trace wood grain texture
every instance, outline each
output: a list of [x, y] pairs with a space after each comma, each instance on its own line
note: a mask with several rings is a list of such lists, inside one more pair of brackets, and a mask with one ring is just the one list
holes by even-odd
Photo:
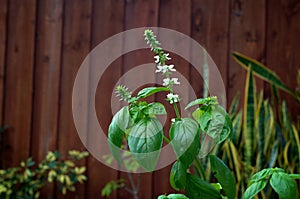
[[[285, 84], [293, 90], [295, 90], [297, 83], [297, 72], [300, 68], [300, 46], [299, 48], [300, 40], [299, 36], [300, 32], [300, 27], [299, 23], [300, 17], [300, 1], [289, 0], [287, 1], [277, 0], [272, 2], [268, 2], [267, 9], [268, 7], [267, 26], [268, 26], [267, 33], [267, 66], [276, 72]], [[299, 104], [297, 104], [296, 100], [286, 94], [282, 92], [282, 100], [286, 100], [288, 107], [299, 107], [297, 108], [289, 108], [292, 113], [294, 119], [300, 114]], [[269, 90], [269, 85], [267, 85], [265, 90]]]
[[[72, 114], [72, 91], [75, 78], [78, 70], [85, 57], [88, 55], [90, 47], [91, 12], [92, 8], [91, 5], [91, 1], [71, 0], [66, 0], [64, 4], [63, 40], [62, 49], [61, 77], [60, 96], [59, 126], [58, 133], [58, 148], [64, 157], [66, 157], [69, 150], [77, 149], [78, 150], [85, 150], [82, 144], [74, 125], [74, 122]], [[85, 198], [84, 185], [79, 185], [76, 192], [68, 195], [69, 198]], [[82, 96], [88, 96], [88, 89], [82, 85]], [[81, 123], [87, 127], [87, 115], [82, 115], [84, 121]], [[65, 198], [65, 197], [58, 193], [58, 198]], [[85, 161], [81, 161], [81, 164], [85, 164]]]
[[[265, 51], [266, 29], [266, 1], [264, 0], [251, 1], [237, 0], [231, 0], [230, 15], [230, 43], [229, 56], [230, 54], [228, 69], [228, 102], [230, 103], [236, 94], [238, 92], [243, 93], [245, 84], [246, 70], [236, 63], [231, 57], [231, 51], [237, 51], [265, 63]], [[258, 91], [263, 87], [263, 82], [257, 79], [256, 83]], [[241, 95], [240, 102], [243, 103], [243, 95]]]
[[[0, 6], [1, 4], [0, 11], [0, 55], [0, 115], [1, 127], [3, 124], [3, 120], [2, 122], [3, 117], [2, 112], [3, 114], [3, 107], [4, 87], [4, 77], [5, 61], [6, 47], [7, 27], [7, 21], [8, 9], [8, 5], [7, 0], [0, 0]], [[2, 161], [1, 159], [0, 163], [0, 165]], [[0, 154], [1, 156], [1, 152], [0, 150]]]
[[[62, 14], [63, 2], [60, 0], [47, 0], [45, 1], [40, 1], [38, 5], [37, 22], [37, 33], [35, 61], [34, 87], [33, 108], [33, 116], [31, 142], [31, 154], [35, 161], [39, 162], [46, 157], [47, 151], [55, 151], [57, 148], [57, 128], [59, 105], [58, 103], [59, 99], [59, 92], [61, 52], [62, 24]], [[41, 198], [50, 198], [53, 194], [54, 188], [54, 184], [50, 184], [45, 187], [41, 193]]]
[[[6, 57], [6, 52], [7, 44], [6, 46], [7, 29], [8, 5], [7, 0], [1, 0], [0, 3], [1, 7], [0, 8], [0, 54], [0, 116], [1, 126], [3, 126], [3, 118], [4, 100], [4, 96], [5, 92], [4, 85], [4, 77]], [[5, 148], [6, 144], [4, 144], [3, 139], [4, 134], [0, 134], [0, 144], [0, 158], [1, 156], [0, 163], [1, 167], [5, 161], [4, 162], [3, 149]]]
[[[122, 31], [123, 31], [124, 6], [124, 2], [119, 0], [106, 1], [104, 0], [93, 0], [92, 21], [91, 46], [94, 48], [106, 39]], [[99, 122], [104, 133], [107, 133], [109, 124], [112, 118], [111, 103], [111, 96], [116, 97], [111, 93], [114, 93], [114, 87], [121, 75], [122, 67], [122, 59], [120, 58], [112, 63], [106, 70], [99, 81], [95, 98], [96, 100], [96, 110]], [[87, 165], [88, 165], [88, 181], [86, 184], [86, 198], [100, 198], [101, 194], [101, 190], [109, 181], [118, 179], [118, 171], [115, 170], [101, 163], [93, 157], [89, 157]], [[114, 50], [121, 53], [122, 47], [122, 42], [115, 44], [113, 51]], [[117, 198], [117, 191], [114, 191], [109, 198]], [[95, 143], [96, 145], [100, 145], [100, 143]], [[120, 106], [117, 102], [116, 106]]]
[[9, 1], [8, 29], [7, 36], [7, 50], [5, 80], [4, 124], [8, 125], [11, 127], [5, 132], [4, 143], [8, 143], [9, 147], [4, 150], [4, 167], [15, 165], [18, 165], [20, 161], [28, 158], [30, 150], [30, 139], [31, 125], [32, 103], [33, 81], [34, 49], [35, 27], [35, 0], [17, 1]]
[[[229, 0], [222, 1], [212, 0], [214, 1], [197, 0], [193, 0], [192, 3], [192, 26], [191, 37], [196, 40], [199, 44], [203, 46], [215, 63], [222, 77], [225, 87], [227, 87], [227, 68], [228, 56], [229, 28]], [[191, 83], [198, 98], [203, 96], [203, 81], [201, 76], [197, 75], [198, 71], [195, 71], [194, 67], [191, 67], [190, 83]], [[210, 83], [213, 84], [214, 80], [212, 76]], [[196, 59], [201, 57], [197, 55]]]

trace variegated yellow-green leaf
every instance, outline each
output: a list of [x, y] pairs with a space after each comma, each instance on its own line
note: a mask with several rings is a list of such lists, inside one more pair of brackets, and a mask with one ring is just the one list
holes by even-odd
[[252, 165], [253, 157], [254, 134], [254, 118], [255, 112], [254, 108], [255, 104], [255, 97], [254, 99], [255, 87], [252, 73], [252, 69], [251, 65], [248, 69], [247, 77], [246, 82], [245, 96], [244, 109], [244, 121], [245, 147], [245, 160], [248, 165]]
[[266, 81], [285, 91], [293, 96], [294, 96], [294, 94], [280, 79], [276, 74], [261, 63], [253, 59], [242, 54], [237, 52], [233, 52], [232, 54], [234, 59], [242, 66], [247, 69], [250, 65], [252, 67], [253, 73], [261, 78]]

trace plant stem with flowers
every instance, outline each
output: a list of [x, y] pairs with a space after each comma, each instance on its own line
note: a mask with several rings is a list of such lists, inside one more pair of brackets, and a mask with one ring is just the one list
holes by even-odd
[[[151, 30], [146, 30], [144, 34], [147, 43], [155, 54], [154, 61], [157, 65], [155, 71], [157, 73], [161, 73], [164, 77], [161, 87], [148, 87], [143, 89], [135, 96], [124, 86], [117, 86], [117, 93], [121, 100], [128, 102], [128, 106], [124, 106], [120, 111], [115, 114], [109, 127], [108, 136], [108, 143], [113, 156], [120, 165], [124, 164], [122, 159], [121, 150], [123, 143], [127, 145], [132, 155], [143, 169], [150, 172], [154, 170], [156, 166], [164, 140], [171, 144], [176, 155], [177, 159], [173, 165], [170, 174], [170, 184], [176, 190], [184, 190], [190, 199], [198, 199], [200, 195], [210, 198], [220, 198], [226, 195], [229, 199], [234, 198], [235, 190], [234, 180], [232, 176], [226, 178], [215, 176], [219, 182], [218, 186], [206, 182], [202, 174], [200, 162], [198, 160], [200, 152], [200, 147], [201, 137], [208, 136], [218, 144], [224, 141], [231, 135], [232, 129], [231, 121], [225, 109], [219, 105], [216, 97], [210, 97], [197, 99], [189, 103], [185, 109], [195, 106], [200, 105], [193, 113], [193, 118], [182, 118], [179, 112], [177, 104], [180, 100], [180, 96], [173, 91], [173, 86], [180, 85], [179, 79], [172, 74], [177, 71], [173, 64], [166, 63], [171, 60], [168, 53], [164, 52], [154, 34]], [[166, 97], [166, 101], [173, 105], [176, 116], [176, 119], [172, 119], [172, 123], [169, 132], [169, 139], [165, 135], [161, 124], [156, 115], [167, 114], [164, 105], [158, 102], [146, 103], [143, 99], [159, 92], [167, 92]], [[230, 170], [215, 156], [210, 156], [211, 163], [214, 165], [212, 169], [214, 173], [221, 173], [230, 174]], [[191, 174], [191, 170], [195, 170], [196, 175]], [[229, 179], [230, 185], [227, 184]]]
[[144, 34], [145, 38], [145, 39], [150, 46], [151, 47], [151, 51], [155, 52], [157, 54], [153, 57], [155, 58], [155, 62], [157, 65], [156, 73], [161, 73], [165, 76], [165, 80], [164, 78], [163, 81], [162, 85], [170, 89], [170, 93], [168, 94], [167, 95], [167, 101], [171, 104], [173, 104], [176, 116], [178, 119], [181, 118], [177, 105], [180, 99], [178, 94], [174, 94], [173, 89], [172, 90], [173, 85], [179, 85], [180, 83], [177, 78], [171, 78], [171, 76], [172, 72], [176, 72], [176, 69], [175, 69], [173, 64], [169, 65], [166, 64], [166, 61], [171, 60], [170, 56], [169, 58], [169, 53], [165, 53], [161, 47], [160, 48], [160, 43], [156, 40], [156, 36], [154, 34], [151, 30], [146, 30]]

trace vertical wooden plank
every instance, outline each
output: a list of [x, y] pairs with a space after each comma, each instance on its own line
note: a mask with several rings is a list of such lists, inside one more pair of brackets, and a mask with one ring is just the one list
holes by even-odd
[[[144, 27], [157, 26], [158, 18], [158, 0], [139, 0], [141, 1], [133, 0], [126, 0], [126, 14], [124, 23], [125, 27], [125, 31], [133, 28]], [[153, 63], [153, 58], [152, 54], [149, 49], [145, 50], [140, 50], [127, 54], [123, 59], [123, 72], [125, 73], [129, 71], [129, 70], [142, 64]], [[149, 199], [154, 197], [152, 194], [152, 173], [143, 173], [141, 174], [131, 174], [136, 185], [140, 180], [139, 194], [139, 198]], [[154, 75], [155, 68], [153, 68], [153, 73], [144, 72], [140, 71], [135, 77], [135, 81], [151, 80], [155, 83], [155, 73]], [[118, 198], [133, 198], [133, 196], [124, 190], [120, 190], [118, 194]], [[130, 186], [129, 178], [126, 173], [121, 172], [120, 177], [125, 179], [129, 188]], [[124, 45], [131, 45], [127, 42], [136, 42], [134, 41], [128, 41], [124, 37]], [[154, 101], [154, 97], [150, 97], [146, 100]], [[140, 35], [140, 39], [144, 37], [143, 35]], [[126, 85], [126, 80], [124, 80], [124, 84]], [[137, 85], [140, 86], [146, 86], [144, 85]], [[132, 81], [131, 79], [127, 81]]]
[[[300, 46], [299, 48], [300, 40], [299, 36], [300, 32], [300, 27], [299, 23], [300, 19], [300, 14], [299, 10], [300, 6], [300, 2], [298, 1], [286, 0], [288, 1], [279, 0], [274, 1], [268, 1], [267, 30], [267, 66], [276, 72], [280, 77], [290, 88], [295, 89], [297, 82], [296, 80], [297, 76], [297, 71], [300, 67]], [[282, 99], [287, 100], [288, 106], [292, 112], [295, 119], [300, 113], [300, 109], [291, 107], [299, 107], [295, 100], [283, 92]]]
[[[3, 114], [4, 92], [4, 79], [5, 59], [6, 45], [7, 27], [7, 23], [8, 5], [7, 0], [0, 0], [0, 6], [1, 4], [0, 11], [0, 58], [0, 116], [1, 126], [3, 126]], [[0, 145], [0, 158], [1, 156], [0, 162], [0, 167], [2, 168], [3, 157], [2, 156], [3, 155], [2, 150], [4, 147], [4, 141], [1, 147]], [[2, 141], [3, 137], [2, 133], [1, 135], [0, 133], [0, 141]]]
[[[212, 58], [218, 68], [223, 80], [226, 89], [227, 81], [228, 43], [229, 39], [229, 0], [219, 1], [215, 0], [211, 1], [200, 0], [192, 0], [192, 30], [191, 34], [192, 38], [196, 40], [199, 44], [203, 46]], [[191, 71], [190, 82], [192, 85], [197, 96], [198, 97], [203, 96], [203, 86], [202, 77], [198, 75], [194, 75], [198, 73], [192, 66]], [[222, 23], [219, 22], [222, 21]]]
[[[62, 0], [46, 0], [38, 2], [37, 34], [36, 47], [35, 72], [34, 95], [32, 131], [31, 146], [31, 153], [35, 161], [39, 162], [44, 159], [48, 151], [53, 151], [57, 149], [57, 134], [59, 87], [61, 45], [62, 23], [62, 10], [63, 4]], [[45, 198], [53, 196], [53, 192], [54, 188], [53, 184], [49, 184], [41, 193], [41, 197]]]
[[10, 147], [4, 150], [4, 165], [5, 167], [19, 164], [20, 161], [28, 158], [30, 150], [31, 113], [32, 104], [33, 80], [34, 48], [35, 24], [35, 0], [29, 0], [23, 1], [13, 0], [9, 2], [9, 8], [7, 42], [7, 48], [5, 88], [4, 123], [12, 127], [5, 133], [4, 142], [9, 143]]
[[[187, 35], [190, 35], [191, 25], [190, 21], [191, 19], [191, 1], [189, 0], [184, 1], [176, 0], [166, 0], [160, 1], [159, 16], [159, 27], [169, 28], [180, 32]], [[159, 195], [166, 193], [170, 193], [175, 191], [169, 186], [169, 174], [171, 167], [171, 165], [163, 169], [154, 172], [153, 183], [153, 198], [155, 198]], [[186, 79], [189, 79], [189, 63], [180, 57], [170, 53], [172, 59], [170, 63], [174, 64], [177, 71], [184, 75]], [[189, 98], [189, 88], [186, 86], [180, 84], [180, 90], [183, 92], [180, 95], [182, 101], [187, 102]], [[163, 98], [159, 97], [158, 101], [164, 101], [165, 97], [164, 95]], [[166, 134], [168, 134], [168, 128], [165, 129]], [[169, 122], [167, 122], [165, 127], [169, 126]], [[189, 50], [189, 46], [183, 47]], [[160, 41], [163, 42], [173, 42], [171, 41]], [[180, 42], [179, 40], [175, 42]]]
[[[119, 0], [113, 0], [109, 1], [103, 0], [93, 0], [92, 21], [92, 37], [91, 44], [93, 48], [109, 37], [122, 31], [123, 29], [124, 6], [124, 2]], [[122, 63], [122, 59], [118, 59], [110, 65], [100, 79], [99, 86], [96, 93], [96, 108], [98, 119], [104, 132], [108, 132], [108, 126], [112, 117], [110, 96], [114, 92], [113, 90], [114, 86], [121, 76]], [[88, 181], [86, 184], [86, 198], [100, 198], [101, 190], [107, 182], [118, 179], [118, 171], [112, 169], [100, 163], [93, 157], [89, 157], [88, 162]], [[108, 198], [117, 198], [117, 191], [116, 191]], [[121, 53], [122, 47], [122, 42], [121, 44], [115, 46]]]
[[[91, 14], [91, 1], [73, 0], [66, 0], [64, 4], [63, 42], [62, 55], [60, 93], [60, 102], [58, 134], [58, 148], [65, 158], [69, 150], [75, 149], [80, 150], [85, 150], [80, 140], [74, 125], [72, 113], [72, 91], [75, 78], [78, 70], [82, 62], [89, 52], [90, 46], [90, 36]], [[74, 198], [85, 198], [84, 193], [84, 185], [79, 186], [75, 193], [69, 194], [69, 197]], [[82, 88], [82, 95], [87, 96], [87, 88]], [[59, 194], [58, 198], [65, 198], [65, 196]], [[81, 162], [84, 164], [85, 160]]]
[[3, 108], [3, 96], [4, 78], [5, 59], [6, 46], [7, 28], [7, 16], [8, 12], [7, 0], [0, 0], [0, 6], [1, 4], [0, 11], [0, 54], [0, 117], [1, 125], [4, 125], [2, 124]]
[[[231, 10], [230, 25], [230, 53], [233, 51], [237, 51], [249, 56], [262, 62], [265, 62], [265, 44], [266, 8], [266, 1], [264, 0], [253, 1], [239, 0], [231, 0], [231, 5], [230, 12]], [[243, 93], [246, 74], [246, 70], [244, 69], [233, 60], [230, 55], [229, 61], [228, 76], [228, 102], [230, 103], [235, 95], [239, 92]], [[257, 79], [256, 84], [258, 89], [263, 88], [263, 82], [258, 80]], [[243, 95], [242, 94], [240, 99], [241, 103], [243, 99]]]

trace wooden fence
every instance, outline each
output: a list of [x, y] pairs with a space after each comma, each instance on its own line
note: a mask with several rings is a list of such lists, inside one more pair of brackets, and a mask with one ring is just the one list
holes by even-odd
[[[49, 150], [58, 150], [65, 156], [70, 149], [84, 150], [75, 128], [72, 113], [72, 90], [76, 73], [85, 57], [97, 44], [117, 33], [133, 28], [149, 26], [157, 26], [173, 29], [183, 33], [189, 35], [206, 48], [219, 68], [226, 87], [229, 103], [238, 91], [243, 92], [245, 77], [245, 71], [233, 61], [230, 55], [231, 51], [237, 51], [257, 59], [276, 71], [288, 86], [295, 88], [296, 82], [296, 74], [300, 64], [300, 0], [294, 0], [142, 0], [0, 0], [0, 119], [3, 125], [11, 126], [3, 135], [4, 146], [2, 157], [2, 167], [17, 165], [21, 161], [31, 156], [37, 161], [41, 160]], [[67, 198], [101, 198], [101, 188], [110, 180], [120, 177], [126, 178], [126, 174], [112, 169], [100, 163], [91, 156], [87, 161], [81, 163], [87, 166], [88, 182], [78, 187], [76, 193], [70, 194]], [[105, 96], [110, 96], [112, 88], [123, 72], [128, 70], [134, 66], [149, 61], [142, 56], [147, 53], [138, 52], [133, 55], [127, 55], [115, 61], [106, 73], [103, 90], [97, 93], [96, 99], [101, 99], [99, 106], [110, 106], [110, 99], [105, 100]], [[155, 198], [158, 194], [171, 192], [168, 180], [170, 166], [150, 174], [141, 174], [142, 186], [140, 192], [140, 198], [145, 199]], [[176, 57], [174, 63], [184, 68], [183, 72], [187, 78], [196, 84], [193, 69], [188, 67], [188, 63]], [[42, 198], [49, 198], [54, 194], [58, 198], [66, 198], [60, 195], [55, 187], [50, 186], [45, 189]], [[133, 198], [123, 190], [113, 194], [111, 198]], [[111, 111], [106, 110], [100, 114], [107, 115], [102, 124], [107, 127], [111, 118]], [[292, 100], [288, 99], [289, 105], [296, 107], [293, 111], [294, 116], [300, 113], [299, 108]], [[268, 87], [263, 82], [258, 81], [259, 87], [269, 91]], [[194, 85], [198, 95], [201, 91], [201, 87]]]

